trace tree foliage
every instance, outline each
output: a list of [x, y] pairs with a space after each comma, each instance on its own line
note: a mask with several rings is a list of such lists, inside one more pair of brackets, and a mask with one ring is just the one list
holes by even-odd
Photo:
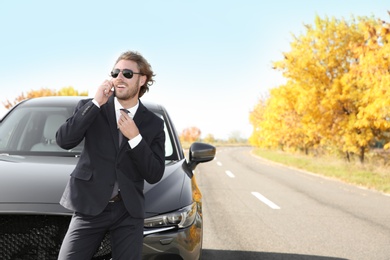
[[386, 147], [390, 146], [389, 132], [390, 128], [390, 97], [389, 93], [390, 79], [390, 24], [373, 18], [361, 17], [356, 19], [352, 17], [348, 23], [345, 19], [327, 18], [322, 19], [317, 16], [313, 25], [305, 25], [306, 33], [299, 36], [294, 36], [290, 52], [284, 53], [284, 59], [274, 63], [274, 68], [280, 70], [287, 80], [286, 84], [271, 90], [269, 98], [265, 100], [260, 100], [251, 113], [250, 120], [254, 128], [250, 141], [251, 144], [261, 147], [274, 147], [305, 150], [321, 147], [339, 150], [345, 153], [358, 153], [362, 162], [365, 152], [369, 150], [373, 143], [379, 141], [387, 143]]
[[179, 137], [181, 141], [186, 142], [192, 143], [193, 142], [199, 140], [200, 136], [201, 136], [201, 132], [199, 128], [192, 126], [194, 127], [189, 127], [184, 129], [180, 135], [180, 137]]
[[203, 140], [201, 141], [208, 143], [212, 143], [216, 142], [216, 139], [213, 134], [207, 134]]
[[22, 93], [18, 96], [12, 101], [8, 99], [2, 104], [8, 109], [12, 107], [21, 101], [31, 98], [47, 96], [87, 96], [89, 92], [83, 91], [85, 92], [80, 92], [74, 89], [74, 88], [70, 86], [68, 87], [64, 87], [57, 91], [52, 89], [46, 88], [42, 88], [38, 90], [31, 90], [26, 93]]

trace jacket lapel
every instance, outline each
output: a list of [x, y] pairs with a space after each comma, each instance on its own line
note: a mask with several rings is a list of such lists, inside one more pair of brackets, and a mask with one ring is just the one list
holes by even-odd
[[117, 127], [116, 117], [115, 110], [114, 102], [114, 98], [112, 95], [107, 102], [102, 108], [104, 112], [109, 123], [111, 133], [116, 149], [119, 150], [119, 144], [118, 137], [119, 131]]
[[140, 128], [141, 125], [144, 117], [143, 114], [145, 113], [146, 109], [146, 108], [139, 99], [139, 106], [135, 115], [133, 119], [138, 128]]

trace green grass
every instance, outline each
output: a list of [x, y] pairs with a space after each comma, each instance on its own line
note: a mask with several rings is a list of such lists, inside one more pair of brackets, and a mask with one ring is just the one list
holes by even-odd
[[265, 150], [257, 148], [254, 148], [253, 153], [258, 156], [276, 162], [292, 167], [304, 170], [321, 175], [341, 180], [347, 183], [353, 184], [390, 194], [390, 169], [376, 166], [375, 163], [362, 165], [359, 163], [349, 163], [340, 159], [328, 156], [319, 158], [305, 155], [288, 153], [279, 151]]

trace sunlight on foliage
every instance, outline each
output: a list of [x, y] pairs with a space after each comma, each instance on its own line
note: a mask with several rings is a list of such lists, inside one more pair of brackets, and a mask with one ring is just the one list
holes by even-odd
[[294, 35], [290, 52], [284, 53], [284, 59], [274, 63], [274, 68], [281, 71], [287, 80], [286, 84], [270, 91], [270, 97], [266, 100], [260, 100], [251, 113], [250, 120], [254, 130], [249, 140], [251, 144], [257, 147], [307, 151], [319, 148], [323, 150], [333, 151], [337, 150], [346, 154], [358, 154], [362, 163], [366, 152], [379, 143], [386, 148], [390, 148], [390, 97], [389, 93], [390, 79], [390, 24], [373, 18], [362, 17], [356, 18], [352, 17], [350, 21], [333, 18], [321, 18], [317, 15], [313, 25], [305, 25], [306, 33], [298, 36]]
[[26, 93], [22, 93], [12, 101], [11, 101], [7, 99], [3, 104], [5, 108], [9, 109], [23, 100], [37, 97], [50, 96], [88, 96], [88, 92], [87, 91], [79, 92], [79, 91], [74, 89], [74, 88], [70, 86], [68, 87], [64, 87], [57, 91], [52, 89], [46, 88], [42, 88], [38, 90], [31, 90]]

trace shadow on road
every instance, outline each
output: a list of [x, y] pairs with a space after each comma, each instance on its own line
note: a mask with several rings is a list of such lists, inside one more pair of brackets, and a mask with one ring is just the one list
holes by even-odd
[[309, 255], [293, 254], [284, 253], [264, 252], [242, 251], [217, 250], [210, 249], [202, 249], [202, 260], [217, 260], [215, 259], [232, 260], [242, 259], [249, 260], [307, 260], [348, 260], [344, 258], [329, 257]]

